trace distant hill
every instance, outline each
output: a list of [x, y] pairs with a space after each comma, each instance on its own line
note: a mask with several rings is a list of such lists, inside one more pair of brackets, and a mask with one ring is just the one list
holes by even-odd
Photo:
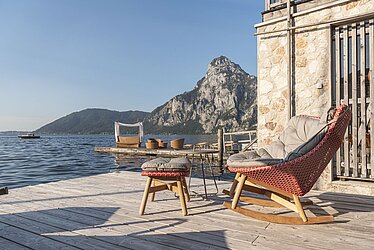
[[[114, 133], [114, 121], [120, 121], [124, 123], [134, 123], [145, 120], [143, 119], [150, 114], [148, 112], [138, 111], [124, 111], [126, 112], [113, 111], [105, 109], [86, 109], [81, 111], [72, 113], [68, 115], [58, 119], [36, 130], [37, 133], [58, 134], [93, 134], [110, 133]], [[129, 129], [128, 132], [136, 132], [135, 130], [133, 131]]]

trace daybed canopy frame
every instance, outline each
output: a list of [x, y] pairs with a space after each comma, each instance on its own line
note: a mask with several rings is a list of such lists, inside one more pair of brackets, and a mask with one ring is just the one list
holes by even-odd
[[128, 124], [117, 122], [115, 122], [115, 134], [116, 142], [119, 142], [120, 130], [120, 126], [131, 127], [139, 127], [139, 133], [140, 141], [142, 142], [144, 135], [143, 127], [143, 123], [141, 122], [140, 122], [133, 124]]

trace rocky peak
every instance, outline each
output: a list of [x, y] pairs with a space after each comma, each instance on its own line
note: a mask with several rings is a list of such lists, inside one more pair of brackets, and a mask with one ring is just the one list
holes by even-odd
[[215, 66], [219, 67], [231, 65], [235, 65], [234, 63], [229, 60], [226, 56], [221, 56], [219, 57], [218, 57], [212, 60], [212, 61], [209, 65], [209, 66]]
[[257, 83], [257, 79], [244, 71], [239, 65], [234, 63], [224, 56], [221, 56], [212, 60], [205, 75], [197, 84], [193, 90], [177, 96], [153, 111], [148, 121], [153, 128], [162, 127], [162, 129], [154, 132], [205, 133], [210, 133], [214, 132], [220, 127], [224, 127], [229, 130], [249, 129], [252, 125], [256, 124], [257, 100], [256, 95]]

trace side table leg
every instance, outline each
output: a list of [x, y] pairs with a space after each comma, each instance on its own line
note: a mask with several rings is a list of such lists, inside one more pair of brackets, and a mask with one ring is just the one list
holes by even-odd
[[209, 165], [213, 179], [216, 190], [216, 194], [218, 194], [218, 188], [215, 176], [213, 170], [212, 166], [211, 165], [210, 163]]
[[203, 157], [204, 156], [200, 155], [201, 159], [201, 165], [203, 180], [204, 187], [205, 197], [206, 201], [208, 198], [206, 184], [205, 175], [204, 166], [204, 162]]

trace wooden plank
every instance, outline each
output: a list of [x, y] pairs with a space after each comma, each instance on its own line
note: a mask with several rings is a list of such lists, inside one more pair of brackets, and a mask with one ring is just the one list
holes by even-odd
[[[241, 224], [245, 223], [246, 221], [251, 222], [245, 224], [249, 224], [248, 225], [250, 229], [252, 225], [254, 221], [243, 220]], [[210, 217], [209, 215], [207, 219], [207, 217], [208, 216], [204, 215], [200, 217], [205, 219], [205, 220], [212, 217], [213, 216], [209, 213]], [[245, 235], [249, 235], [247, 234], [251, 231], [248, 231], [246, 232], [239, 233], [244, 236]], [[238, 247], [240, 246], [239, 243], [237, 247], [233, 247], [231, 248], [242, 249], [246, 249], [244, 248]], [[119, 218], [119, 222], [120, 220], [122, 224], [123, 223], [126, 221], [123, 219]], [[151, 218], [156, 220], [157, 222], [157, 217], [156, 219], [154, 214]], [[124, 212], [128, 212], [129, 210], [130, 209], [125, 209]], [[225, 230], [225, 236], [226, 234], [228, 230]], [[90, 214], [95, 214], [91, 212]], [[216, 222], [214, 223], [218, 223], [220, 222]], [[239, 224], [238, 222], [235, 223]], [[107, 203], [107, 201], [104, 202]], [[236, 218], [238, 217], [236, 216], [235, 216]], [[212, 222], [209, 223], [212, 224]], [[111, 219], [113, 218], [112, 216]], [[193, 217], [195, 217], [194, 215]], [[172, 216], [171, 218], [173, 218]], [[203, 221], [202, 223], [204, 223]], [[221, 222], [220, 224], [222, 224]], [[240, 217], [239, 218], [240, 220]], [[200, 218], [199, 219], [200, 221]], [[253, 231], [253, 228], [252, 229]], [[289, 244], [289, 241], [288, 242]]]
[[[78, 248], [91, 249], [124, 249], [118, 245], [111, 244], [94, 238], [63, 230], [62, 228], [50, 226], [51, 225], [44, 224], [38, 221], [27, 219], [17, 215], [10, 214], [5, 216], [4, 215], [0, 216], [0, 222], [14, 227], [26, 229], [28, 231], [39, 235], [43, 235], [48, 238], [62, 243], [66, 243], [70, 245]], [[12, 249], [11, 247], [7, 249]]]
[[357, 132], [358, 127], [357, 124], [357, 110], [358, 112], [357, 103], [357, 29], [356, 24], [352, 24], [352, 151], [353, 157], [351, 157], [351, 166], [353, 169], [353, 177], [358, 177], [358, 153]]
[[[78, 228], [90, 228], [84, 231], [84, 232], [80, 229], [78, 232], [85, 233], [89, 236], [98, 235], [105, 240], [124, 246], [128, 246], [135, 249], [157, 249], [164, 248], [168, 249], [168, 247], [151, 242], [150, 241], [136, 238], [127, 235], [127, 236], [122, 233], [111, 230], [103, 230], [106, 228], [95, 228], [87, 227], [87, 225], [72, 221], [59, 218], [49, 215], [45, 215], [46, 211], [40, 211], [33, 213], [26, 213], [22, 215], [24, 216], [32, 217], [33, 220], [42, 221], [45, 223], [49, 224], [53, 223], [55, 226], [64, 227], [68, 230], [73, 230]], [[38, 209], [34, 202], [29, 201], [26, 203], [17, 203], [10, 209], [6, 207], [5, 210], [7, 211], [11, 210], [15, 212], [26, 206], [33, 210]], [[52, 207], [48, 204], [55, 204], [54, 207], [59, 208], [62, 206], [58, 203], [62, 200], [47, 199], [45, 200], [41, 200], [36, 203], [40, 203], [39, 208]], [[49, 189], [45, 196], [48, 196], [52, 192], [53, 188]], [[103, 201], [100, 196], [96, 198], [98, 202], [103, 203]], [[74, 198], [70, 199], [79, 202], [79, 199]], [[87, 222], [91, 223], [92, 220], [86, 220], [86, 224]], [[92, 197], [88, 195], [87, 199], [92, 199]], [[98, 224], [101, 221], [97, 221]], [[24, 197], [27, 199], [27, 196]], [[128, 228], [131, 230], [131, 227]], [[3, 206], [7, 206], [6, 204]]]
[[[348, 57], [349, 53], [349, 47], [348, 43], [349, 43], [348, 31], [349, 27], [348, 26], [344, 26], [343, 31], [344, 61], [343, 59], [344, 67], [344, 103], [348, 105], [349, 93], [349, 61]], [[350, 157], [348, 137], [348, 128], [345, 133], [344, 148], [344, 176], [350, 176]]]
[[[340, 91], [341, 71], [340, 69], [341, 65], [340, 50], [341, 52], [340, 43], [340, 28], [336, 26], [335, 31], [335, 50], [336, 64], [335, 62], [336, 68], [336, 78], [335, 82], [336, 88], [336, 107], [339, 107], [341, 103]], [[342, 175], [341, 166], [341, 149], [340, 147], [337, 151], [336, 156], [336, 175]]]
[[365, 41], [365, 23], [361, 21], [360, 26], [360, 60], [361, 58], [360, 65], [360, 78], [361, 100], [361, 122], [360, 127], [361, 125], [364, 129], [362, 129], [361, 132], [360, 136], [363, 138], [361, 142], [361, 177], [366, 178], [367, 176], [367, 168], [366, 151], [366, 101], [365, 103], [366, 98], [365, 71], [366, 73], [365, 62], [366, 62], [365, 57], [366, 48]]
[[213, 149], [198, 149], [194, 150], [184, 149], [179, 150], [171, 149], [158, 149], [136, 148], [126, 148], [104, 147], [95, 147], [95, 152], [102, 153], [115, 153], [131, 155], [138, 156], [146, 156], [150, 155], [153, 156], [153, 155], [169, 157], [176, 157], [185, 156], [192, 157], [195, 155], [208, 155], [206, 154], [214, 155], [216, 158], [219, 152], [220, 151]]
[[[212, 247], [212, 249], [217, 249], [217, 247], [210, 246], [201, 241], [202, 236], [198, 236], [201, 242], [190, 242], [182, 237], [192, 238], [189, 235], [176, 237], [168, 234], [162, 231], [162, 228], [169, 228], [172, 224], [158, 226], [157, 219], [149, 223], [149, 227], [144, 226], [145, 223], [141, 221], [136, 222], [133, 218], [128, 218], [127, 220], [123, 217], [117, 220], [112, 219], [113, 214], [104, 208], [101, 208], [105, 213], [98, 214], [96, 209], [84, 207], [67, 207], [69, 208], [51, 209], [43, 211], [41, 212], [45, 215], [34, 218], [46, 223], [52, 223], [58, 225], [59, 220], [63, 226], [73, 225], [71, 229], [78, 228], [75, 224], [82, 224], [80, 227], [89, 235], [97, 234], [97, 229], [106, 229], [106, 233], [101, 233], [101, 239], [106, 240], [105, 235], [106, 237], [117, 238], [120, 234], [122, 238], [129, 235], [133, 242], [135, 237], [141, 239], [148, 245], [154, 247], [155, 249], [155, 245], [152, 241], [160, 243], [156, 248], [167, 248], [168, 245], [171, 248], [176, 247], [174, 248], [186, 249], [188, 244], [191, 246], [203, 249], [208, 247]], [[137, 240], [128, 247], [138, 249], [142, 249], [146, 248], [143, 242], [143, 246], [136, 244], [141, 240]], [[149, 239], [145, 235], [146, 234], [153, 239]], [[111, 234], [111, 231], [115, 232], [117, 234]], [[78, 232], [83, 232], [79, 228]], [[170, 220], [171, 224], [174, 220]], [[152, 231], [152, 235], [148, 234]], [[157, 238], [153, 236], [157, 234]], [[169, 244], [165, 244], [168, 240]], [[172, 242], [178, 241], [178, 243], [174, 243]], [[91, 227], [97, 224], [97, 226]]]
[[65, 244], [48, 238], [44, 236], [29, 232], [20, 228], [11, 226], [7, 224], [0, 223], [0, 237], [7, 239], [23, 246], [26, 246], [33, 249], [79, 249], [67, 244]]
[[[295, 248], [301, 245], [305, 248], [320, 249], [327, 248], [325, 242], [342, 249], [352, 247], [363, 249], [367, 246], [374, 244], [371, 234], [374, 224], [369, 226], [374, 220], [372, 214], [364, 211], [372, 211], [370, 204], [365, 207], [359, 208], [360, 212], [355, 212], [354, 204], [346, 204], [332, 205], [340, 212], [342, 211], [345, 218], [352, 218], [351, 222], [342, 223], [347, 227], [343, 228], [341, 223], [312, 227], [276, 227], [272, 224], [261, 223], [257, 221], [241, 217], [228, 210], [222, 210], [222, 202], [226, 197], [212, 197], [210, 201], [194, 199], [189, 203], [192, 216], [182, 217], [180, 213], [180, 206], [178, 201], [171, 192], [161, 192], [157, 200], [152, 206], [153, 215], [138, 217], [134, 204], [140, 204], [141, 193], [145, 183], [145, 178], [139, 178], [139, 173], [115, 173], [40, 185], [14, 190], [7, 200], [12, 205], [0, 204], [0, 208], [18, 213], [24, 205], [34, 210], [57, 208], [56, 211], [61, 210], [61, 216], [67, 216], [62, 222], [73, 223], [77, 218], [87, 221], [91, 217], [98, 222], [107, 221], [96, 228], [116, 230], [121, 231], [130, 230], [132, 226], [137, 225], [136, 232], [157, 228], [156, 233], [144, 232], [144, 239], [152, 240], [162, 233], [171, 233], [181, 241], [189, 242], [205, 240], [209, 245], [212, 241], [217, 240], [214, 246], [224, 244], [231, 249], [245, 249], [252, 247], [258, 238], [264, 238], [262, 247], [271, 242], [277, 242], [278, 248]], [[349, 223], [353, 222], [357, 224], [357, 215], [361, 215], [361, 222], [367, 221], [365, 227], [367, 231], [360, 234], [349, 234], [354, 228], [346, 233], [345, 229], [349, 229]], [[93, 233], [106, 239], [105, 230], [96, 231], [92, 228], [73, 231], [89, 235]], [[309, 194], [316, 197], [318, 203], [326, 203], [326, 199], [319, 200], [320, 192], [313, 192]], [[352, 197], [348, 195], [336, 194], [337, 198], [345, 199], [349, 203]], [[60, 214], [47, 214], [45, 218], [52, 218], [57, 216], [61, 220]], [[352, 203], [358, 201], [364, 205], [365, 198], [352, 199]], [[120, 207], [114, 212], [110, 212], [112, 207]], [[332, 193], [323, 197], [336, 197]], [[177, 226], [172, 223], [182, 221]], [[72, 216], [65, 211], [72, 211]], [[346, 205], [347, 209], [339, 210]], [[270, 227], [277, 229], [268, 231]], [[336, 238], [336, 234], [342, 235]], [[123, 192], [118, 192], [119, 188]]]
[[7, 249], [16, 250], [20, 250], [31, 249], [26, 247], [11, 241], [4, 238], [0, 237], [0, 249], [3, 250], [9, 250]]
[[[222, 236], [223, 229], [215, 230], [210, 230], [210, 232], [218, 232], [218, 235], [209, 233], [204, 226], [202, 231], [195, 229], [195, 225], [191, 223], [185, 222], [179, 224], [175, 217], [168, 217], [156, 218], [152, 215], [153, 219], [149, 219], [143, 218], [137, 224], [145, 228], [158, 228], [157, 231], [168, 233], [179, 233], [186, 232], [187, 227], [191, 233], [190, 235], [183, 236], [181, 240], [185, 238], [196, 241], [202, 241], [210, 245], [220, 247], [224, 246], [228, 242]], [[131, 216], [127, 213], [122, 213], [128, 208], [124, 209], [110, 217], [110, 221], [115, 225], [118, 223], [129, 224], [133, 223], [135, 218]], [[97, 217], [103, 217], [107, 216], [107, 212], [103, 210], [92, 209], [88, 207], [84, 208], [67, 208], [67, 210], [74, 212], [76, 209], [80, 213]], [[185, 226], [183, 227], [178, 225], [184, 225], [184, 223], [188, 223], [189, 227]], [[199, 233], [200, 235], [195, 234]]]
[[[128, 235], [148, 241], [150, 239], [145, 235], [153, 236], [157, 235], [157, 237], [151, 237], [151, 241], [167, 246], [172, 247], [183, 249], [188, 249], [192, 247], [194, 249], [207, 249], [211, 247], [213, 249], [217, 249], [220, 247], [213, 247], [203, 242], [181, 240], [182, 235], [177, 237], [171, 234], [164, 233], [157, 228], [157, 225], [153, 224], [153, 228], [150, 230], [144, 230], [144, 227], [138, 226], [142, 223], [136, 223], [132, 226], [131, 223], [123, 223], [119, 224], [111, 219], [106, 219], [96, 216], [91, 210], [91, 214], [77, 213], [76, 211], [80, 211], [80, 207], [76, 207], [75, 211], [70, 211], [66, 209], [52, 209], [45, 212], [49, 215], [54, 216], [62, 219], [74, 221], [84, 224], [88, 221], [106, 228], [110, 229], [114, 231]], [[104, 220], [106, 222], [99, 224], [99, 222]]]
[[369, 116], [371, 118], [370, 121], [370, 166], [371, 172], [370, 177], [374, 179], [374, 125], [374, 21], [372, 18], [370, 21], [369, 35], [369, 39], [370, 67], [370, 100], [369, 105], [371, 109]]
[[[46, 225], [56, 227], [68, 232], [79, 233], [88, 237], [90, 237], [129, 249], [148, 249], [150, 250], [160, 248], [173, 249], [166, 246], [135, 237], [132, 234], [136, 232], [131, 226], [127, 226], [128, 232], [126, 235], [118, 230], [113, 230], [105, 225], [105, 220], [89, 217], [85, 217], [85, 221], [69, 214], [65, 211], [61, 209], [52, 209], [40, 210], [33, 212], [26, 212], [28, 210], [32, 207], [32, 203], [27, 205], [18, 206], [13, 206], [14, 210], [18, 209], [25, 210], [24, 212], [18, 212], [18, 216], [31, 220], [37, 221]], [[99, 225], [103, 224], [101, 227], [93, 225], [95, 224]]]
[[[248, 238], [250, 234], [249, 235], [248, 229], [251, 228], [257, 228], [254, 226], [258, 223], [255, 220], [254, 223], [253, 223], [246, 225], [246, 229], [244, 229], [240, 234], [238, 231], [237, 235], [242, 236], [240, 237]], [[203, 221], [207, 219], [206, 215], [202, 214], [201, 216], [199, 215], [194, 216], [191, 218], [196, 218], [199, 224], [204, 223]], [[235, 221], [238, 220], [237, 216], [233, 216], [231, 217], [235, 219], [230, 220], [231, 225], [233, 225], [237, 227], [242, 227], [244, 226], [239, 224]], [[241, 243], [232, 243], [232, 239], [228, 239], [226, 238], [225, 240], [227, 244], [234, 246], [236, 245], [240, 247]], [[232, 231], [230, 232], [227, 227], [221, 227], [221, 229], [225, 228], [225, 235], [229, 235], [235, 233], [236, 235], [236, 231]], [[153, 215], [149, 218], [153, 221], [152, 223], [154, 224], [158, 222], [156, 221], [163, 221], [156, 218], [155, 219], [155, 215]], [[204, 235], [205, 231], [202, 231], [198, 234], [205, 239], [207, 237], [205, 236]], [[124, 211], [127, 215], [129, 211], [134, 210], [130, 207], [124, 210]], [[108, 204], [108, 200], [103, 201], [102, 199], [101, 199], [96, 202], [100, 202], [100, 204], [104, 203]], [[210, 234], [215, 233], [215, 232], [219, 233], [219, 230], [212, 230], [207, 232]], [[217, 221], [214, 223], [219, 225], [221, 221], [225, 221], [228, 219], [221, 219]], [[184, 230], [190, 230], [194, 228], [195, 227], [190, 227], [186, 226]], [[222, 210], [221, 202], [220, 202], [216, 205]], [[211, 219], [208, 219], [209, 222], [204, 227], [208, 225], [212, 224]], [[169, 221], [174, 219], [175, 221], [175, 215], [171, 216]], [[161, 210], [165, 210], [164, 205], [161, 205]], [[179, 214], [180, 209], [178, 209], [177, 212], [178, 213], [177, 217], [180, 217]], [[129, 203], [131, 204], [135, 202], [130, 200]], [[204, 209], [206, 213], [206, 208], [202, 207], [202, 211]], [[87, 205], [91, 203], [83, 202]], [[47, 203], [43, 202], [44, 206]], [[143, 226], [143, 223], [139, 224]], [[219, 236], [222, 237], [222, 234]], [[124, 220], [122, 220], [123, 224]], [[265, 228], [265, 224], [264, 227], [262, 228]], [[203, 202], [206, 203], [206, 201]], [[164, 215], [164, 213], [161, 214]], [[195, 217], [198, 216], [198, 218]]]
[[[373, 241], [370, 237], [367, 241], [364, 237], [360, 237], [356, 234], [352, 234], [356, 237], [350, 237], [352, 230], [347, 230], [348, 233], [345, 233], [345, 229], [336, 230], [335, 224], [338, 226], [345, 223], [333, 223], [329, 224], [310, 226], [289, 226], [274, 224], [270, 224], [266, 231], [270, 237], [271, 234], [275, 239], [280, 239], [285, 240], [289, 239], [290, 235], [296, 235], [300, 238], [309, 240], [303, 242], [302, 246], [294, 249], [303, 249], [308, 247], [316, 249], [372, 249], [370, 248]], [[269, 241], [269, 237], [265, 237], [267, 238], [267, 241]], [[308, 227], [308, 230], [303, 229]], [[276, 240], [277, 244], [280, 242]], [[338, 234], [339, 236], [335, 235]]]
[[[41, 205], [47, 205], [48, 207], [48, 201], [46, 202], [41, 203]], [[101, 199], [100, 198], [100, 203], [103, 203], [104, 201]], [[154, 224], [156, 223], [157, 225], [156, 221], [158, 220], [156, 220], [152, 223]], [[201, 231], [200, 235], [204, 235], [203, 231], [202, 233]], [[90, 216], [91, 215], [94, 214], [94, 212], [93, 214], [91, 210]], [[131, 210], [131, 208], [127, 209], [125, 210], [129, 211], [129, 209]], [[133, 204], [133, 202], [129, 202], [132, 204]], [[106, 201], [105, 201], [106, 204], [108, 202]], [[86, 204], [86, 202], [83, 203]], [[204, 239], [206, 237], [205, 235]], [[216, 238], [215, 241], [217, 240]], [[153, 215], [152, 217], [154, 217]], [[222, 235], [221, 236], [222, 238]]]

